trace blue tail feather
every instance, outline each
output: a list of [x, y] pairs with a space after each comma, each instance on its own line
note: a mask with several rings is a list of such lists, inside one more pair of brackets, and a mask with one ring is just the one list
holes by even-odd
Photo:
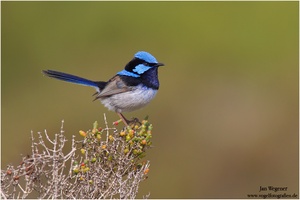
[[99, 82], [92, 81], [87, 79], [83, 78], [73, 75], [61, 72], [50, 70], [43, 70], [42, 72], [47, 76], [53, 78], [54, 78], [65, 81], [77, 84], [88, 86], [94, 87], [98, 88], [99, 86]]

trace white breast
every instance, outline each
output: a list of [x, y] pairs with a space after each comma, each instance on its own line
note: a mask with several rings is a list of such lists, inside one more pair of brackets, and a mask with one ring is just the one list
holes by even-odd
[[100, 100], [104, 106], [108, 108], [110, 110], [121, 113], [124, 112], [130, 112], [141, 108], [148, 104], [155, 96], [157, 92], [158, 91], [141, 85], [138, 85], [134, 90], [110, 96], [111, 97], [101, 98]]

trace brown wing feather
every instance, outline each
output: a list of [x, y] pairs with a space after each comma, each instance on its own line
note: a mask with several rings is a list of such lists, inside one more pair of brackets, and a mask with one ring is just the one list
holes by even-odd
[[121, 79], [120, 77], [116, 76], [109, 80], [109, 81], [103, 90], [99, 93], [98, 94], [94, 100], [104, 97], [107, 97], [112, 95], [121, 93], [126, 92], [131, 90], [131, 88], [125, 85], [125, 84]]

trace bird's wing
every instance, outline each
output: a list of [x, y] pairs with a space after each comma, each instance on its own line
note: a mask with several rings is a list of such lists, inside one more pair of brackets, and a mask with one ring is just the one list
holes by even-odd
[[99, 92], [95, 99], [95, 100], [99, 98], [111, 96], [112, 95], [121, 93], [126, 92], [131, 90], [131, 88], [126, 85], [121, 79], [119, 76], [116, 76], [114, 77], [108, 81], [107, 85]]

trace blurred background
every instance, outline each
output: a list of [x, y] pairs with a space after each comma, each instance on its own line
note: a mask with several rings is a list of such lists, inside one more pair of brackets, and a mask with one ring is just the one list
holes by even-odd
[[154, 148], [150, 149], [147, 157], [151, 162], [149, 178], [140, 185], [139, 198], [149, 193], [151, 198], [246, 198], [248, 194], [259, 194], [259, 186], [269, 186], [288, 187], [287, 194], [298, 194], [299, 160], [298, 92], [299, 40], [298, 2], [1, 2], [2, 43], [1, 84], [2, 95], [1, 144], [1, 167], [5, 168], [7, 164], [19, 164], [22, 155], [30, 153], [30, 131], [41, 131], [45, 129], [53, 135], [60, 130], [61, 120], [65, 120], [65, 130], [70, 139], [72, 134], [78, 135], [78, 130], [89, 130], [96, 119], [104, 127], [103, 112], [111, 123], [118, 119], [116, 114], [107, 110], [100, 102], [92, 102], [94, 89], [66, 83], [47, 78], [42, 75], [41, 70], [50, 69], [66, 72], [95, 80], [107, 80], [124, 67], [137, 51], [146, 50], [167, 66], [159, 68], [160, 89], [155, 99], [145, 108], [132, 113], [124, 114], [129, 118], [133, 117], [144, 118], [147, 114], [154, 126], [153, 135]]

